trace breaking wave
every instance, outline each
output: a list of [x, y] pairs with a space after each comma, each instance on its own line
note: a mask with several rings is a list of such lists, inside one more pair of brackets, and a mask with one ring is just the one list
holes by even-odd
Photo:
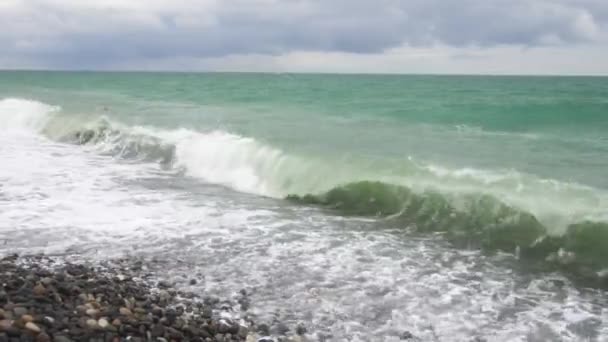
[[399, 226], [421, 232], [440, 232], [457, 245], [469, 248], [474, 247], [492, 251], [498, 250], [515, 253], [522, 258], [540, 259], [591, 277], [603, 274], [608, 267], [608, 223], [602, 222], [583, 221], [568, 225], [564, 234], [558, 235], [551, 234], [551, 228], [544, 225], [532, 213], [511, 206], [490, 195], [480, 193], [455, 196], [432, 191], [417, 193], [407, 187], [373, 181], [360, 181], [336, 187], [320, 195], [289, 195], [286, 199], [299, 203], [323, 206], [346, 215], [369, 216], [381, 217]]
[[511, 252], [588, 274], [605, 275], [608, 268], [608, 227], [605, 210], [608, 206], [608, 196], [601, 190], [575, 184], [539, 178], [512, 170], [490, 171], [469, 168], [457, 170], [406, 160], [399, 172], [385, 169], [381, 164], [369, 165], [291, 154], [252, 138], [218, 130], [203, 132], [186, 129], [166, 130], [150, 127], [128, 126], [103, 117], [68, 115], [56, 108], [39, 102], [20, 99], [0, 99], [0, 130], [14, 132], [39, 132], [52, 140], [87, 146], [101, 153], [128, 160], [159, 163], [163, 168], [179, 170], [210, 183], [223, 185], [239, 191], [278, 198], [286, 198], [294, 203], [324, 207], [344, 215], [380, 217], [403, 228], [424, 232], [441, 232], [458, 245]]
[[49, 114], [59, 111], [59, 107], [51, 106], [40, 102], [14, 98], [0, 99], [0, 130], [5, 131], [9, 131], [21, 133], [28, 132], [39, 132], [45, 125], [49, 118]]

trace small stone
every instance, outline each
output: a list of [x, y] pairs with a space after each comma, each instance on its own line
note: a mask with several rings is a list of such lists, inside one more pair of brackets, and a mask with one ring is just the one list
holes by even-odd
[[170, 300], [171, 297], [168, 291], [164, 290], [160, 290], [162, 291], [159, 291], [159, 296], [161, 300], [162, 301], [166, 301]]
[[151, 330], [151, 333], [153, 337], [159, 337], [164, 335], [165, 331], [165, 330], [164, 326], [160, 324], [157, 324], [153, 326]]
[[6, 320], [0, 320], [0, 331], [6, 331], [13, 326], [13, 321], [4, 319]]
[[249, 329], [246, 327], [241, 325], [240, 327], [239, 325], [238, 336], [241, 337], [243, 339], [245, 339], [247, 336], [249, 332]]
[[133, 315], [132, 311], [129, 309], [125, 307], [121, 307], [119, 310], [120, 314], [125, 316], [129, 316]]
[[112, 325], [116, 327], [120, 327], [122, 325], [122, 321], [119, 319], [117, 318], [112, 321]]
[[[19, 328], [15, 327], [9, 327], [8, 329], [3, 332], [7, 333], [5, 334], [11, 337], [18, 337], [22, 335], [22, 331]], [[11, 341], [17, 341], [16, 339], [12, 339]]]
[[37, 284], [33, 289], [33, 293], [37, 296], [42, 296], [46, 295], [47, 291], [45, 287], [41, 284]]
[[15, 307], [13, 310], [13, 312], [16, 317], [20, 317], [27, 314], [27, 309], [26, 309], [22, 307]]
[[171, 338], [180, 340], [184, 338], [183, 334], [178, 330], [170, 327], [166, 329], [168, 333]]
[[209, 307], [205, 307], [202, 312], [202, 317], [208, 319], [212, 318], [213, 313], [211, 308]]
[[307, 330], [305, 326], [302, 324], [298, 324], [298, 326], [296, 328], [296, 332], [298, 335], [302, 335], [306, 334]]
[[97, 323], [100, 328], [105, 329], [110, 325], [108, 321], [104, 318], [100, 318]]
[[25, 325], [25, 328], [30, 331], [36, 333], [40, 333], [41, 331], [41, 330], [35, 323], [31, 322], [27, 322]]
[[155, 306], [154, 308], [153, 306], [152, 313], [153, 315], [158, 317], [162, 317], [163, 315], [163, 309], [157, 306]]
[[0, 319], [4, 319], [5, 317], [5, 312], [1, 307], [0, 309]]
[[264, 324], [259, 324], [257, 327], [257, 331], [263, 335], [267, 336], [267, 335], [271, 334], [268, 332], [270, 331], [268, 325]]
[[163, 280], [157, 283], [158, 288], [162, 288], [166, 289], [171, 287], [171, 283], [167, 281]]
[[39, 334], [38, 334], [36, 338], [36, 342], [50, 342], [51, 340], [50, 336], [47, 334], [43, 332]]
[[232, 328], [230, 324], [227, 322], [223, 320], [220, 320], [218, 328], [218, 332], [221, 334], [225, 334], [231, 331]]
[[67, 337], [63, 335], [54, 335], [54, 341], [57, 342], [73, 342], [72, 340]]
[[54, 318], [49, 316], [45, 316], [44, 319], [43, 319], [46, 324], [51, 326], [55, 323], [55, 319]]
[[402, 340], [408, 340], [413, 338], [414, 337], [409, 331], [405, 331], [398, 337]]
[[273, 325], [273, 330], [279, 335], [286, 335], [289, 331], [289, 327], [286, 325], [282, 323], [279, 323], [274, 326]]
[[145, 309], [141, 308], [138, 307], [133, 310], [134, 312], [141, 315], [144, 315], [148, 312]]
[[97, 329], [99, 326], [96, 320], [92, 319], [88, 319], [86, 322], [87, 327], [90, 329]]
[[91, 317], [95, 317], [99, 315], [99, 310], [93, 309], [87, 309], [86, 312], [87, 315]]
[[193, 278], [194, 279], [190, 279], [189, 284], [191, 285], [195, 285], [197, 284], [197, 280]]
[[40, 281], [44, 286], [48, 286], [52, 284], [53, 283], [53, 279], [48, 277], [44, 277], [40, 279]]
[[34, 321], [34, 317], [30, 315], [26, 315], [28, 314], [21, 316], [22, 321], [25, 322], [32, 322]]

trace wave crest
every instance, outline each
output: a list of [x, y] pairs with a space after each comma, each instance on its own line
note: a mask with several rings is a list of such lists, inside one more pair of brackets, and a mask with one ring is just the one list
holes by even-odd
[[407, 187], [374, 181], [360, 181], [336, 187], [320, 195], [289, 195], [286, 199], [298, 203], [322, 206], [346, 215], [371, 216], [386, 218], [402, 227], [422, 232], [442, 232], [453, 242], [461, 246], [482, 248], [486, 250], [500, 250], [519, 254], [524, 257], [532, 257], [575, 269], [599, 272], [608, 267], [608, 224], [603, 222], [582, 221], [568, 226], [564, 235], [555, 236], [550, 234], [551, 228], [544, 225], [531, 213], [508, 205], [494, 197], [486, 194], [449, 195], [431, 191], [416, 193]]
[[61, 136], [60, 140], [81, 145], [94, 145], [103, 153], [117, 157], [127, 159], [132, 159], [146, 161], [157, 161], [164, 165], [169, 165], [173, 163], [175, 159], [175, 146], [164, 141], [160, 138], [149, 134], [141, 133], [127, 129], [118, 127], [112, 124], [107, 119], [102, 118], [88, 128], [79, 129]]
[[30, 100], [14, 98], [5, 98], [0, 101], [0, 129], [4, 131], [23, 132], [37, 132], [41, 130], [49, 119], [50, 114], [59, 111], [59, 107], [49, 105], [41, 102]]

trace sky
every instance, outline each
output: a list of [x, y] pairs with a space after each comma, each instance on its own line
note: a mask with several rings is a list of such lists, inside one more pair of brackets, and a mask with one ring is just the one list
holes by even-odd
[[117, 70], [317, 72], [356, 73], [508, 74], [608, 74], [608, 0], [0, 0], [0, 69]]

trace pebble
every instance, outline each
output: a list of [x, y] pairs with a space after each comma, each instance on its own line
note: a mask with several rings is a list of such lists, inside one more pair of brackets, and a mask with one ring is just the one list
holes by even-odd
[[92, 319], [88, 319], [87, 321], [86, 319], [86, 324], [89, 329], [97, 329], [99, 326], [96, 320]]
[[54, 335], [54, 342], [74, 342], [71, 339], [63, 335]]
[[302, 335], [306, 334], [307, 330], [305, 326], [304, 325], [300, 323], [296, 328], [296, 332], [298, 335]]
[[25, 327], [26, 329], [35, 333], [40, 333], [41, 331], [41, 330], [35, 323], [31, 322], [27, 322], [25, 325]]
[[37, 296], [44, 296], [47, 292], [46, 288], [41, 284], [37, 284], [33, 289], [34, 294]]
[[257, 326], [257, 331], [263, 335], [269, 335], [269, 329], [268, 325], [264, 324], [261, 324]]
[[16, 317], [20, 317], [28, 313], [27, 309], [26, 309], [22, 307], [15, 307], [13, 310], [13, 312]]
[[28, 314], [21, 316], [21, 320], [24, 322], [32, 322], [34, 321], [34, 317], [30, 315], [26, 315]]
[[125, 316], [129, 316], [133, 315], [132, 311], [129, 309], [125, 307], [121, 307], [119, 310], [120, 314]]
[[165, 301], [170, 299], [170, 295], [168, 291], [164, 290], [161, 290], [159, 293], [160, 299]]
[[207, 307], [203, 308], [202, 317], [209, 319], [212, 318], [213, 313], [211, 308]]
[[9, 329], [13, 325], [13, 321], [4, 319], [6, 320], [0, 320], [0, 331], [5, 331]]
[[148, 312], [145, 309], [141, 308], [138, 307], [133, 310], [134, 312], [141, 315], [144, 315]]
[[[219, 341], [255, 341], [257, 336], [247, 325], [256, 326], [248, 319], [241, 321], [243, 325], [237, 324], [238, 315], [234, 315], [237, 303], [213, 297], [205, 297], [189, 292], [176, 291], [169, 282], [156, 283], [162, 288], [157, 290], [143, 280], [155, 276], [147, 268], [139, 267], [140, 273], [134, 270], [132, 260], [102, 261], [99, 268], [67, 263], [53, 264], [48, 257], [39, 257], [33, 261], [22, 263], [0, 258], [0, 284], [11, 284], [0, 288], [0, 342], [22, 339], [31, 342], [69, 342], [87, 340], [96, 342], [129, 340], [134, 341], [214, 341], [216, 334]], [[214, 313], [223, 314], [231, 311], [231, 317], [214, 318]], [[193, 284], [199, 283], [195, 278], [183, 277]], [[118, 274], [124, 274], [124, 278], [119, 279]]]
[[55, 319], [54, 318], [49, 316], [45, 316], [44, 318], [44, 322], [48, 324], [49, 325], [53, 325], [55, 323]]
[[151, 333], [153, 337], [159, 337], [164, 335], [165, 331], [165, 330], [164, 326], [160, 324], [157, 324], [153, 326], [151, 330]]
[[100, 328], [105, 329], [110, 325], [108, 321], [104, 318], [100, 318], [97, 323]]
[[264, 337], [257, 340], [259, 341], [256, 342], [274, 342], [274, 340], [268, 337]]
[[36, 336], [36, 342], [50, 342], [51, 340], [50, 336], [47, 334], [43, 332], [42, 332]]
[[414, 338], [414, 337], [409, 331], [405, 331], [400, 335], [400, 339], [402, 340], [406, 340]]
[[249, 332], [249, 329], [247, 327], [240, 325], [239, 328], [238, 332], [238, 336], [244, 339], [246, 338]]
[[273, 331], [274, 331], [279, 335], [286, 335], [289, 331], [289, 327], [286, 325], [282, 323], [279, 323], [274, 326], [273, 327]]
[[87, 309], [86, 312], [87, 315], [91, 317], [95, 317], [99, 314], [99, 310], [93, 309]]
[[160, 288], [166, 289], [171, 287], [171, 283], [167, 281], [163, 280], [157, 283], [157, 286]]
[[48, 286], [52, 284], [54, 282], [52, 278], [46, 277], [44, 277], [40, 279], [40, 281], [44, 286]]

